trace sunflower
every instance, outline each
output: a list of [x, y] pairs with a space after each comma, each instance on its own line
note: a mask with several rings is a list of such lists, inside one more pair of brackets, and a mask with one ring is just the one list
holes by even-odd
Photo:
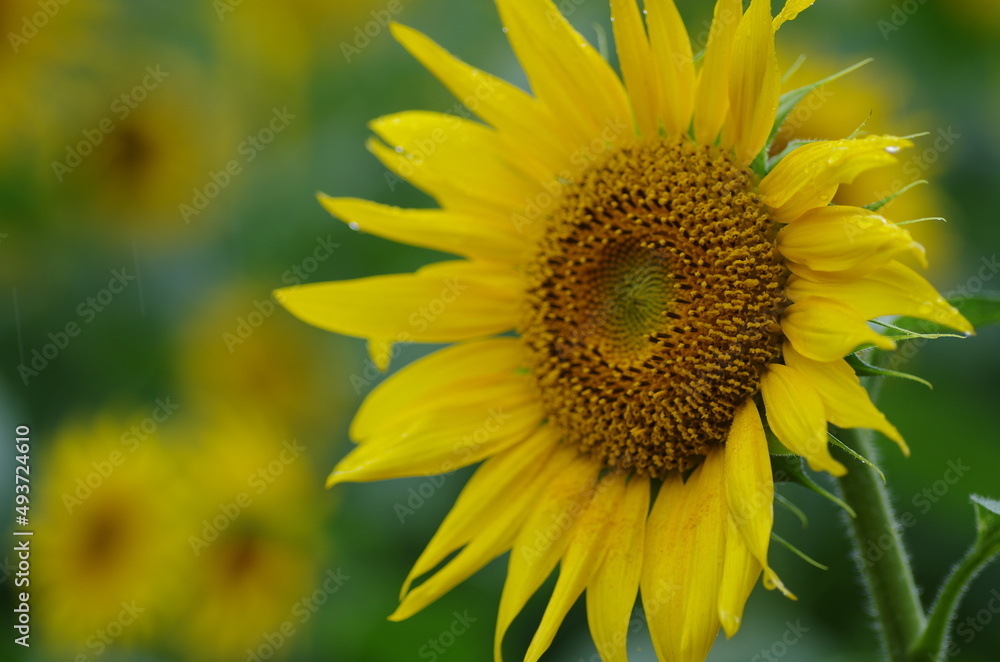
[[787, 591], [767, 562], [774, 493], [766, 428], [814, 469], [842, 476], [848, 469], [830, 453], [826, 424], [876, 429], [907, 449], [901, 435], [872, 404], [844, 356], [867, 344], [891, 351], [895, 341], [874, 331], [867, 320], [891, 314], [914, 315], [971, 333], [966, 320], [898, 256], [925, 254], [907, 232], [866, 207], [829, 205], [839, 187], [866, 171], [892, 163], [911, 140], [881, 134], [809, 143], [770, 159], [767, 146], [793, 97], [783, 97], [773, 35], [812, 2], [792, 0], [773, 18], [769, 0], [718, 0], [704, 53], [698, 58], [672, 0], [648, 0], [643, 13], [632, 0], [610, 2], [622, 77], [567, 22], [549, 0], [497, 0], [505, 31], [527, 75], [532, 95], [456, 59], [421, 33], [396, 24], [394, 36], [485, 123], [430, 112], [407, 112], [375, 120], [369, 148], [390, 170], [435, 197], [441, 209], [405, 210], [354, 199], [321, 198], [323, 205], [353, 228], [462, 256], [409, 274], [306, 286], [276, 293], [290, 312], [321, 328], [367, 339], [375, 362], [386, 367], [396, 342], [456, 343], [400, 370], [367, 396], [349, 430], [357, 446], [334, 470], [327, 484], [441, 473], [482, 461], [407, 579], [393, 620], [408, 618], [508, 549], [511, 554], [496, 627], [496, 658], [510, 624], [558, 564], [558, 580], [525, 657], [536, 661], [548, 647], [570, 607], [584, 591], [592, 637], [604, 660], [624, 660], [631, 609], [640, 593], [656, 653], [663, 660], [704, 660], [721, 626], [729, 637], [739, 629], [746, 598], [761, 575], [766, 587]]
[[37, 587], [38, 608], [48, 644], [75, 653], [98, 656], [108, 647], [123, 648], [141, 640], [148, 642], [160, 627], [177, 596], [176, 579], [186, 566], [184, 541], [177, 512], [186, 510], [186, 493], [173, 479], [179, 466], [154, 436], [137, 437], [129, 430], [138, 430], [138, 417], [127, 421], [104, 414], [91, 422], [76, 422], [59, 431], [49, 456], [44, 480], [39, 482], [38, 515], [36, 519], [37, 561], [33, 568], [32, 585]]

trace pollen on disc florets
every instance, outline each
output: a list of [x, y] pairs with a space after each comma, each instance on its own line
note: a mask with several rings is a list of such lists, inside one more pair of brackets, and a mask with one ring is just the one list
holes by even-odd
[[568, 188], [542, 235], [535, 258], [527, 268], [528, 296], [521, 334], [529, 350], [531, 368], [538, 381], [545, 410], [570, 442], [610, 467], [658, 477], [694, 466], [712, 446], [723, 442], [739, 405], [757, 392], [763, 368], [780, 355], [779, 315], [785, 301], [782, 291], [783, 269], [773, 243], [772, 223], [753, 190], [753, 177], [722, 150], [679, 138], [640, 142], [617, 150], [582, 173]]

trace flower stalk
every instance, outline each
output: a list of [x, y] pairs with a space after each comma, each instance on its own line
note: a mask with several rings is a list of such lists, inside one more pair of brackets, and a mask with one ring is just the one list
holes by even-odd
[[[911, 662], [910, 651], [925, 629], [926, 621], [902, 537], [902, 527], [896, 516], [887, 491], [878, 473], [869, 466], [851, 460], [843, 450], [835, 449], [841, 460], [850, 463], [850, 471], [838, 480], [843, 498], [857, 513], [850, 523], [856, 549], [856, 560], [877, 615], [880, 634], [889, 659], [893, 662]], [[838, 435], [846, 444], [864, 457], [875, 458], [875, 451], [870, 431], [861, 429], [839, 430]]]

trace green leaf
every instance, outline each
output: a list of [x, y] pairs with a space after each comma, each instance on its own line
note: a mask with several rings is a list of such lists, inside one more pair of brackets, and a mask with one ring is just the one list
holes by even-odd
[[933, 389], [933, 385], [928, 381], [918, 376], [875, 366], [865, 361], [856, 354], [851, 354], [844, 358], [859, 377], [883, 377], [903, 379], [916, 382], [925, 386], [930, 389]]
[[822, 496], [846, 511], [852, 518], [856, 517], [856, 513], [850, 506], [833, 494], [816, 483], [805, 471], [803, 459], [797, 455], [777, 455], [771, 454], [772, 475], [775, 482], [786, 482], [798, 484]]
[[865, 206], [865, 208], [871, 211], [877, 211], [886, 205], [916, 186], [929, 184], [928, 180], [919, 180], [909, 184], [897, 191], [878, 201]]

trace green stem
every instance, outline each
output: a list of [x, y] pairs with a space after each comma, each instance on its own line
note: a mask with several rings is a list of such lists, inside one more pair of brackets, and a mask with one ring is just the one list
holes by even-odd
[[[846, 475], [838, 479], [844, 500], [856, 511], [856, 516], [850, 520], [857, 554], [858, 565], [874, 605], [879, 622], [881, 635], [890, 660], [894, 662], [909, 662], [908, 651], [921, 635], [925, 624], [925, 618], [901, 536], [901, 530], [881, 479], [873, 469], [858, 462], [839, 449], [832, 449], [850, 469]], [[838, 435], [849, 446], [861, 455], [871, 459], [876, 457], [871, 433], [865, 430], [839, 430]]]
[[1000, 536], [994, 535], [990, 541], [978, 540], [962, 560], [951, 572], [935, 602], [922, 635], [916, 642], [911, 651], [911, 661], [916, 662], [936, 662], [944, 658], [945, 649], [948, 644], [948, 629], [953, 619], [961, 598], [976, 576], [1000, 551]]

